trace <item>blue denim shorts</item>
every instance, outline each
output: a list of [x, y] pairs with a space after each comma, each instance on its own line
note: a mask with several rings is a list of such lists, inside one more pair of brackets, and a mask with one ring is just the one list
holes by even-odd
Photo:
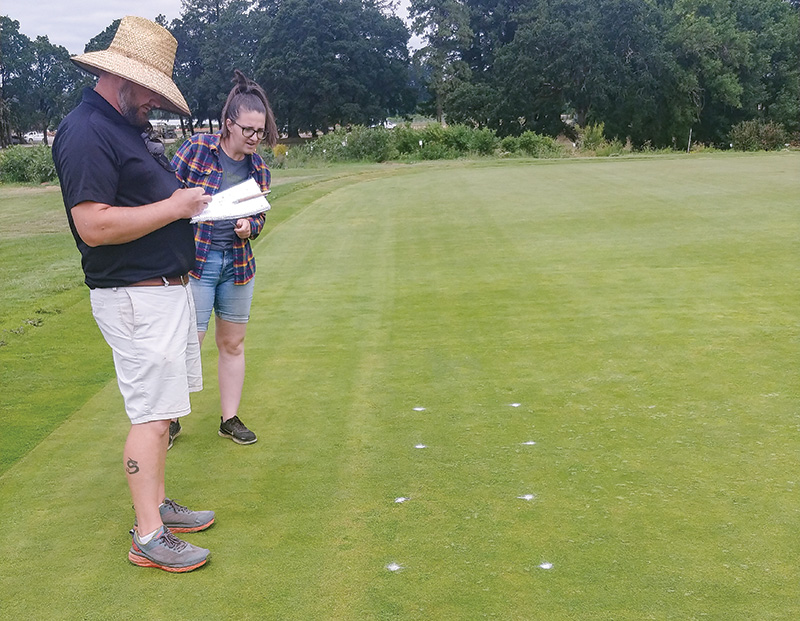
[[254, 279], [243, 285], [234, 285], [233, 251], [209, 250], [200, 279], [191, 278], [191, 286], [196, 308], [198, 332], [207, 332], [212, 310], [220, 319], [234, 323], [248, 323], [254, 287]]

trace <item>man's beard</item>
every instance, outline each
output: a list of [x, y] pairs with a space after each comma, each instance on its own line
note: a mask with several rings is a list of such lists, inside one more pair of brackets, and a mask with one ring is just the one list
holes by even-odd
[[124, 118], [131, 124], [137, 127], [145, 126], [150, 122], [146, 115], [140, 112], [140, 108], [133, 103], [133, 94], [131, 85], [126, 81], [121, 86], [118, 93], [118, 100], [121, 112]]

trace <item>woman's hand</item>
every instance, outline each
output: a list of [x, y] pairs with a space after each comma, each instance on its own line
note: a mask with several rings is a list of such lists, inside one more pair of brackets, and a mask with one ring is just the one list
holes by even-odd
[[240, 239], [249, 239], [251, 235], [251, 225], [248, 219], [243, 218], [237, 220], [234, 229], [234, 231]]

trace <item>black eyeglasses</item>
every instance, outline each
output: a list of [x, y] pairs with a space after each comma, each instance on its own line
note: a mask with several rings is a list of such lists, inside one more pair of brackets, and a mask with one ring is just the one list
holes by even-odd
[[141, 137], [144, 141], [146, 147], [148, 151], [165, 170], [174, 174], [177, 170], [166, 157], [165, 152], [165, 146], [161, 140], [152, 136], [149, 130], [147, 130], [141, 133]]
[[231, 120], [233, 123], [241, 128], [243, 136], [247, 138], [257, 135], [258, 140], [263, 140], [266, 136], [266, 129], [257, 129], [250, 127], [246, 127], [242, 126], [235, 121]]

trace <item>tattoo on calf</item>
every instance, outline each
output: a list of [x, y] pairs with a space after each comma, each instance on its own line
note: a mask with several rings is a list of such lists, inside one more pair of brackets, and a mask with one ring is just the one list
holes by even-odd
[[130, 458], [129, 458], [126, 464], [126, 470], [128, 474], [132, 475], [138, 473], [140, 469], [138, 465], [138, 462]]

